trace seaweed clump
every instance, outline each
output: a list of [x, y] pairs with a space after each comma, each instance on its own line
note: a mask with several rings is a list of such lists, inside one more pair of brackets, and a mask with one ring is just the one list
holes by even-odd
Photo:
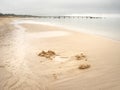
[[50, 50], [46, 51], [41, 51], [38, 55], [38, 56], [45, 57], [45, 58], [52, 59], [56, 54], [54, 51]]
[[86, 69], [90, 67], [90, 64], [86, 63], [82, 63], [81, 65], [80, 63], [79, 69]]
[[[81, 53], [82, 54], [78, 54], [74, 56], [75, 60], [80, 60], [80, 64], [78, 68], [81, 69], [85, 69], [90, 68], [90, 65], [87, 60], [87, 56], [85, 54]], [[82, 60], [82, 61], [81, 62], [81, 60]]]

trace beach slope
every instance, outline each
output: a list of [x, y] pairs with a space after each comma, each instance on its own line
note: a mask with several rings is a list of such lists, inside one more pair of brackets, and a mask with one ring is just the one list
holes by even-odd
[[[10, 19], [0, 18], [2, 20], [0, 23], [0, 74], [0, 90], [119, 90], [120, 88], [120, 84], [119, 86], [120, 80], [119, 76], [120, 72], [120, 41], [113, 40], [103, 37], [95, 35], [88, 34], [80, 32], [77, 32], [73, 30], [69, 30], [61, 27], [46, 25], [39, 24], [25, 23], [20, 23], [20, 25], [18, 21], [22, 19], [12, 19], [10, 22]], [[51, 59], [43, 57], [41, 57], [37, 54], [44, 50], [46, 51], [50, 50], [54, 51], [57, 55]], [[85, 60], [75, 60], [74, 56], [82, 53], [86, 55]], [[90, 67], [86, 69], [79, 69], [80, 64], [84, 63], [89, 63]], [[9, 29], [4, 25], [8, 25]]]

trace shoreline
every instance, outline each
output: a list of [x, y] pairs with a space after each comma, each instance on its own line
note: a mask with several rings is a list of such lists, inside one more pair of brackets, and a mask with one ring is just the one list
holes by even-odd
[[[62, 25], [52, 24], [49, 22], [50, 23], [46, 22], [34, 21], [33, 19], [31, 20], [27, 20], [29, 19], [25, 20], [21, 19], [23, 20], [18, 20], [16, 21], [15, 19], [15, 22], [13, 21], [15, 23], [20, 25], [24, 27], [24, 25], [36, 25], [34, 26], [40, 25], [44, 27], [49, 26], [47, 27], [51, 27], [52, 30], [52, 28], [63, 29], [67, 31], [74, 32], [76, 32], [86, 34], [95, 36], [107, 39], [112, 40], [118, 42], [120, 41], [119, 37], [117, 40], [114, 36], [114, 38], [110, 36], [106, 36], [101, 34], [95, 33], [91, 33], [85, 30], [84, 31], [77, 28], [70, 28], [67, 26]], [[49, 31], [49, 30], [48, 29], [48, 31]]]
[[[32, 35], [33, 35], [34, 38], [36, 36], [37, 39], [37, 36], [40, 36], [38, 38], [45, 38], [46, 37], [46, 38], [49, 38], [49, 37], [58, 37], [58, 36], [64, 36], [64, 35], [67, 35], [71, 33], [66, 32], [61, 30], [61, 31], [60, 30], [59, 31], [49, 31], [49, 30], [47, 30], [43, 32], [38, 32], [37, 35], [33, 35], [34, 32], [32, 34], [29, 33], [29, 36], [31, 36], [32, 37]], [[13, 21], [11, 24], [13, 24], [18, 30], [23, 30], [25, 32], [26, 28], [25, 29], [23, 24], [27, 24], [26, 22]], [[46, 25], [46, 26], [48, 26]], [[33, 24], [32, 24], [33, 25]], [[41, 25], [42, 26], [42, 25]]]

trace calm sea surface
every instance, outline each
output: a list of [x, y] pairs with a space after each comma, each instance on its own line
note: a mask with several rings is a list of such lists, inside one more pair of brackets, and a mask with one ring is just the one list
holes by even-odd
[[94, 19], [93, 17], [93, 19], [87, 18], [80, 18], [74, 17], [76, 18], [39, 18], [33, 19], [34, 21], [39, 22], [42, 24], [55, 25], [60, 26], [71, 29], [78, 31], [83, 32], [94, 34], [95, 34], [107, 37], [111, 39], [120, 40], [120, 17], [106, 17]]

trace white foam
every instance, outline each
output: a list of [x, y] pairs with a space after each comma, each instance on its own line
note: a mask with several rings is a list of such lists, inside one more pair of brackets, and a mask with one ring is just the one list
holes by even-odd
[[45, 25], [56, 26], [56, 24], [52, 24], [54, 23], [51, 24], [50, 22], [43, 22], [31, 20], [16, 20], [11, 24], [38, 24]]

